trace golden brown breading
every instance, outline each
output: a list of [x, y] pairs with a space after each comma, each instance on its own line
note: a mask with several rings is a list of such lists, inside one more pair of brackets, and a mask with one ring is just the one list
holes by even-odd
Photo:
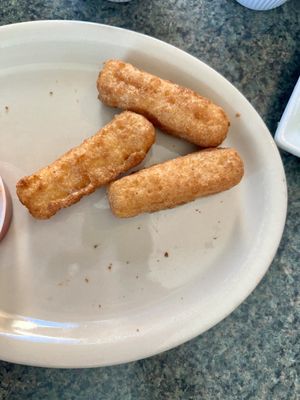
[[29, 210], [34, 217], [41, 219], [49, 218], [62, 208], [70, 206], [80, 200], [82, 196], [92, 193], [96, 188], [113, 180], [121, 173], [140, 163], [155, 140], [155, 133], [153, 125], [142, 116], [131, 112], [124, 112], [118, 115], [95, 135], [87, 139], [80, 145], [70, 150], [53, 163], [30, 176], [22, 178], [17, 184], [17, 194], [20, 200]]
[[128, 176], [122, 178], [110, 184], [108, 191], [108, 195], [111, 208], [115, 215], [122, 218], [135, 216], [141, 213], [151, 212], [174, 207], [178, 205], [186, 203], [197, 198], [229, 189], [239, 183], [244, 173], [243, 163], [238, 154], [234, 149], [223, 149], [209, 149], [201, 151], [158, 164]]
[[97, 86], [99, 93], [99, 98], [107, 105], [137, 112], [145, 116], [156, 125], [166, 132], [185, 139], [201, 147], [213, 147], [217, 146], [225, 139], [229, 125], [229, 120], [222, 108], [214, 104], [209, 100], [201, 96], [190, 89], [183, 87], [140, 70], [130, 64], [115, 60], [109, 60], [105, 64], [98, 77]]

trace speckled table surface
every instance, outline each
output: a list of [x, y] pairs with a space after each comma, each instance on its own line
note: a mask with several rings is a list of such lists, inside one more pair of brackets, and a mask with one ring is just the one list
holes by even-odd
[[[0, 399], [179, 399], [203, 399], [207, 400], [244, 399], [300, 400], [299, 368], [300, 364], [300, 299], [299, 295], [300, 269], [300, 160], [286, 153], [282, 153], [288, 183], [289, 201], [287, 222], [282, 241], [276, 256], [264, 279], [246, 301], [226, 319], [206, 333], [179, 347], [152, 358], [120, 366], [85, 370], [60, 370], [29, 367], [0, 362]], [[277, 9], [266, 12], [255, 12], [245, 9], [233, 0], [133, 0], [129, 3], [111, 3], [105, 0], [2, 0], [0, 4], [0, 25], [23, 21], [43, 19], [72, 19], [98, 22], [126, 28], [150, 35], [170, 43], [196, 56], [220, 72], [245, 94], [264, 119], [273, 134], [300, 72], [300, 0], [291, 0]]]

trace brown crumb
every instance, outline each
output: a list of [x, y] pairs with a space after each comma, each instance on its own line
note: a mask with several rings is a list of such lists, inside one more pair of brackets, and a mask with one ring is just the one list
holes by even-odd
[[65, 281], [62, 281], [57, 284], [59, 286], [66, 286], [70, 281], [70, 279], [66, 279]]
[[5, 111], [8, 112], [9, 111], [9, 107], [6, 105], [5, 107]]
[[139, 329], [137, 327], [136, 332], [139, 332]]
[[166, 258], [169, 257], [169, 253], [167, 252], [165, 252], [164, 254], [164, 258], [165, 256]]
[[138, 277], [140, 276], [136, 275], [136, 279], [140, 278]]
[[183, 297], [181, 297], [181, 300], [183, 300]]
[[157, 260], [158, 264], [160, 261], [158, 258]]
[[113, 269], [112, 268], [112, 263], [110, 263], [108, 267], [109, 270]]
[[238, 111], [235, 115], [235, 117], [239, 118], [241, 115]]
[[141, 228], [142, 227], [138, 226], [137, 229], [140, 230]]
[[98, 244], [94, 244], [96, 245], [92, 246], [96, 249], [98, 246]]
[[127, 261], [126, 260], [126, 264], [129, 264], [131, 262]]
[[218, 220], [217, 223], [220, 224], [220, 220]]
[[85, 278], [85, 282], [88, 283], [89, 281], [89, 279], [87, 278]]
[[222, 205], [223, 201], [223, 200], [221, 200], [220, 202]]
[[50, 91], [49, 94], [51, 97], [53, 95], [53, 91]]
[[101, 304], [98, 304], [98, 308], [101, 308], [102, 307]]

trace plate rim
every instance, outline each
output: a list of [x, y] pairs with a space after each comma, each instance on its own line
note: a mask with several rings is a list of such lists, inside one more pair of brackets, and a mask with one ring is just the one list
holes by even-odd
[[[285, 224], [287, 209], [287, 188], [284, 169], [280, 154], [268, 129], [261, 117], [251, 104], [239, 90], [217, 71], [205, 63], [185, 51], [163, 41], [147, 35], [123, 28], [97, 23], [72, 20], [43, 20], [41, 21], [32, 21], [0, 26], [0, 33], [7, 31], [25, 28], [29, 26], [37, 26], [51, 25], [54, 27], [58, 25], [64, 25], [69, 27], [80, 26], [84, 29], [91, 26], [101, 30], [112, 31], [116, 30], [121, 32], [142, 38], [147, 41], [153, 41], [166, 48], [170, 49], [183, 57], [187, 57], [201, 65], [224, 82], [231, 91], [243, 99], [244, 102], [255, 115], [262, 127], [264, 139], [270, 146], [270, 153], [273, 152], [274, 162], [277, 172], [281, 176], [277, 178], [281, 185], [278, 191], [280, 194], [277, 201], [280, 205], [280, 212], [276, 222], [276, 233], [269, 244], [270, 250], [264, 257], [263, 267], [256, 271], [255, 279], [246, 285], [243, 285], [243, 294], [240, 294], [240, 290], [237, 290], [225, 312], [223, 310], [215, 315], [206, 325], [201, 328], [195, 328], [183, 337], [172, 336], [172, 340], [158, 349], [137, 352], [134, 356], [130, 356], [110, 362], [107, 360], [102, 360], [98, 353], [94, 356], [95, 352], [94, 348], [98, 344], [80, 344], [80, 352], [84, 348], [92, 354], [91, 361], [81, 363], [76, 352], [67, 352], [69, 359], [67, 363], [66, 360], [58, 362], [51, 358], [51, 352], [47, 352], [48, 359], [44, 361], [34, 358], [28, 359], [28, 354], [50, 344], [46, 342], [36, 342], [30, 341], [30, 336], [22, 336], [17, 338], [12, 334], [6, 334], [0, 331], [0, 356], [2, 360], [29, 365], [48, 367], [69, 367], [74, 368], [103, 366], [114, 365], [133, 361], [152, 356], [175, 347], [190, 340], [208, 330], [224, 319], [244, 301], [252, 292], [261, 280], [269, 268], [278, 248], [283, 232]], [[52, 343], [51, 346], [59, 351], [64, 344], [60, 342], [58, 343]], [[14, 351], [2, 353], [4, 348], [14, 347]], [[3, 316], [0, 309], [0, 317]]]

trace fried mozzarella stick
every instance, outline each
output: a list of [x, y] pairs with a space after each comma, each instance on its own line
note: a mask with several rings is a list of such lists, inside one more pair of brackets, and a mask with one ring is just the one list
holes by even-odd
[[166, 132], [180, 137], [201, 147], [213, 147], [217, 146], [225, 139], [229, 125], [229, 121], [223, 109], [190, 89], [183, 87], [140, 70], [130, 64], [115, 60], [108, 60], [99, 75], [97, 82], [97, 86], [100, 100], [110, 106], [133, 111], [141, 114], [148, 118], [154, 124]]
[[141, 213], [156, 211], [174, 207], [178, 205], [186, 203], [200, 197], [220, 192], [229, 189], [239, 183], [244, 173], [243, 164], [242, 160], [234, 149], [223, 149], [204, 150], [155, 165], [131, 175], [122, 178], [110, 184], [108, 191], [109, 200], [112, 211], [117, 216], [123, 218], [135, 216]]
[[140, 163], [155, 140], [155, 133], [153, 125], [142, 116], [129, 112], [123, 112], [115, 117], [112, 121], [93, 136], [87, 139], [80, 145], [72, 149], [51, 164], [32, 175], [21, 179], [17, 184], [17, 194], [20, 200], [35, 218], [44, 219], [49, 218], [62, 208], [70, 206], [80, 200], [82, 196], [92, 193], [97, 188], [115, 179], [120, 173], [124, 172]]

